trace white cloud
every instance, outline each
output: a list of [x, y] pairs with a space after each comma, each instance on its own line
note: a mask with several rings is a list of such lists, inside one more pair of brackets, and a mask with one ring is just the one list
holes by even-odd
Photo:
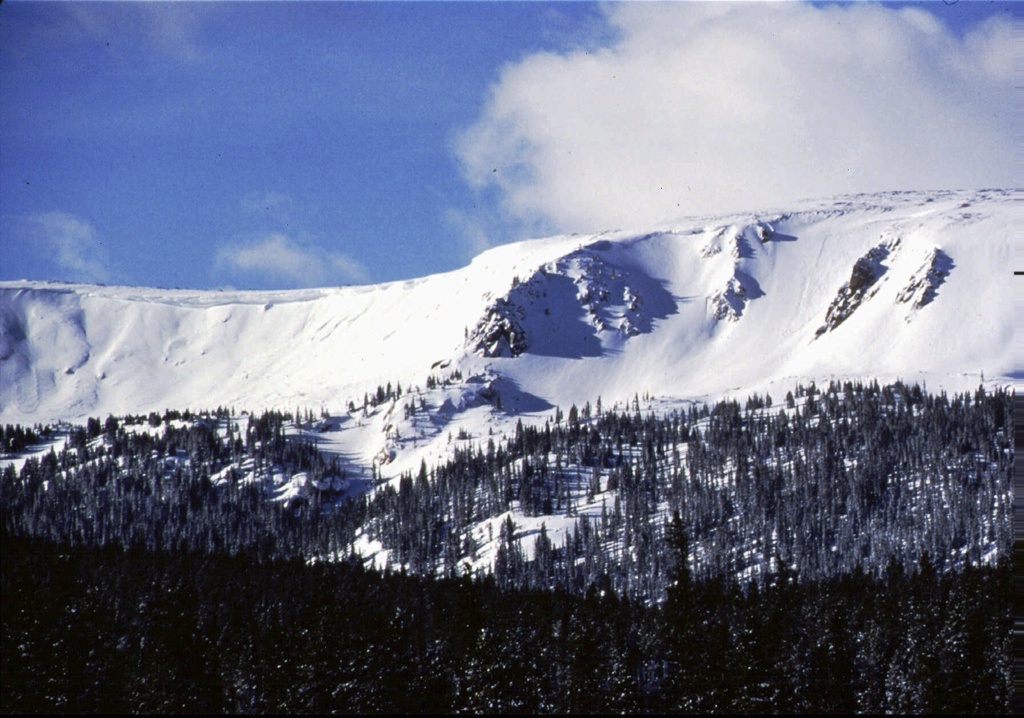
[[333, 270], [332, 274], [343, 278], [350, 283], [363, 284], [370, 283], [370, 277], [365, 267], [358, 261], [342, 253], [329, 252], [324, 255], [325, 260], [330, 268]]
[[604, 48], [532, 55], [503, 69], [477, 122], [458, 138], [455, 148], [467, 180], [481, 192], [496, 192], [506, 216], [519, 221], [546, 221], [559, 231], [583, 231], [648, 224], [689, 214], [749, 209], [837, 193], [900, 189], [1015, 185], [1013, 35], [1009, 22], [990, 20], [960, 41], [923, 8], [896, 10], [870, 4], [710, 3], [611, 3], [604, 10], [618, 40]]
[[105, 253], [94, 228], [90, 223], [65, 212], [55, 211], [33, 215], [29, 220], [35, 231], [34, 233], [45, 253], [47, 259], [55, 263], [60, 270], [68, 273], [68, 279], [76, 281], [95, 282], [107, 282], [111, 277], [111, 273], [107, 266]]
[[344, 254], [301, 245], [281, 232], [267, 234], [247, 243], [221, 247], [217, 255], [216, 266], [250, 274], [259, 274], [277, 281], [283, 281], [294, 286], [320, 286], [331, 283], [365, 283], [369, 281], [367, 272], [359, 262]]

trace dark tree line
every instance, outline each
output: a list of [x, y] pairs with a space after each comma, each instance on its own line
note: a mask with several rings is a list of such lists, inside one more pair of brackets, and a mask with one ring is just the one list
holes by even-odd
[[20, 425], [7, 424], [6, 426], [0, 425], [0, 455], [14, 455], [24, 452], [32, 446], [50, 438], [51, 430], [47, 427], [24, 427]]
[[783, 571], [761, 587], [716, 579], [698, 583], [677, 570], [664, 607], [654, 610], [593, 588], [581, 597], [564, 591], [500, 590], [494, 580], [436, 579], [367, 571], [357, 564], [267, 560], [245, 551], [234, 556], [136, 549], [72, 547], [5, 535], [0, 580], [2, 622], [0, 711], [7, 713], [348, 712], [607, 713], [620, 712], [1003, 713], [1009, 710], [1010, 564], [940, 573], [926, 560], [909, 574], [895, 561], [881, 578], [859, 573], [799, 584]]

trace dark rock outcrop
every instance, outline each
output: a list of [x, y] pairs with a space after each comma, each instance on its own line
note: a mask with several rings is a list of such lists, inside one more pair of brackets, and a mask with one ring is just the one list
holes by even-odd
[[827, 310], [824, 324], [816, 330], [816, 337], [835, 329], [853, 314], [865, 300], [871, 297], [877, 289], [877, 284], [888, 269], [884, 263], [899, 246], [899, 238], [876, 246], [855, 262], [849, 279], [838, 291], [836, 296]]
[[918, 309], [930, 303], [935, 298], [938, 289], [948, 276], [954, 265], [951, 257], [938, 247], [930, 250], [921, 266], [912, 276], [909, 283], [899, 293], [896, 298], [897, 303], [910, 304], [913, 309]]

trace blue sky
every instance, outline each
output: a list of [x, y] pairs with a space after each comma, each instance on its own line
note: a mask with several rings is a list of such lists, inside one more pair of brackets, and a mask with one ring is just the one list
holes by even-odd
[[1012, 3], [908, 3], [899, 5], [486, 3], [70, 3], [13, 1], [0, 5], [0, 279], [47, 279], [197, 288], [278, 288], [390, 281], [455, 269], [492, 244], [549, 233], [640, 226], [681, 216], [772, 205], [836, 192], [1007, 185], [1013, 181]]

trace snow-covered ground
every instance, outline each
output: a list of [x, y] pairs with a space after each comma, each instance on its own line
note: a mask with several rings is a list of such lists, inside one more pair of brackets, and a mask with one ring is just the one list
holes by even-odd
[[[969, 390], [984, 382], [1006, 384], [1019, 377], [1010, 283], [1020, 195], [1011, 190], [879, 194], [836, 198], [792, 208], [724, 217], [691, 218], [650, 231], [625, 230], [527, 241], [486, 251], [464, 269], [420, 279], [373, 286], [270, 292], [200, 291], [23, 282], [0, 282], [0, 422], [32, 424], [178, 408], [309, 409], [335, 417], [320, 445], [345, 459], [353, 475], [368, 474], [376, 464], [385, 478], [438, 461], [457, 441], [480, 441], [512, 430], [518, 418], [541, 421], [555, 410], [601, 398], [607, 408], [646, 394], [665, 406], [757, 391], [782, 395], [798, 381], [865, 377], [926, 382], [929, 389]], [[363, 398], [388, 384], [404, 389], [401, 397], [363, 410]]]

